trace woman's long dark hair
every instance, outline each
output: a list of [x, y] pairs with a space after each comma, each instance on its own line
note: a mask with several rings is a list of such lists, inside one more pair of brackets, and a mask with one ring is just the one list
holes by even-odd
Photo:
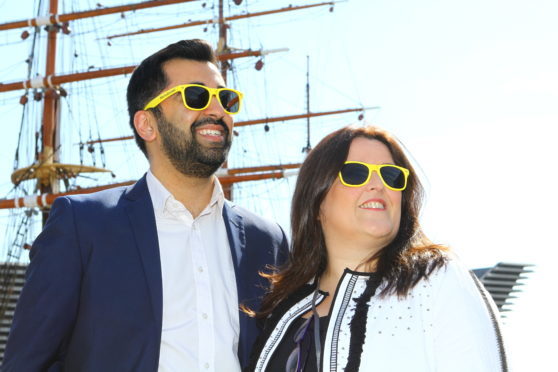
[[266, 317], [278, 304], [296, 290], [324, 272], [327, 265], [327, 254], [324, 235], [319, 219], [322, 202], [330, 189], [347, 157], [351, 143], [355, 138], [362, 137], [379, 141], [387, 146], [396, 164], [410, 170], [407, 188], [403, 191], [401, 209], [401, 218], [399, 230], [393, 241], [365, 262], [365, 268], [376, 259], [376, 274], [387, 283], [380, 295], [395, 293], [404, 297], [415, 284], [445, 262], [444, 247], [432, 244], [421, 231], [418, 219], [423, 197], [423, 189], [411, 165], [398, 141], [385, 131], [372, 126], [364, 127], [349, 126], [336, 131], [327, 136], [311, 151], [301, 167], [298, 177], [292, 202], [291, 217], [292, 238], [290, 256], [285, 266], [271, 274], [262, 274], [270, 280], [272, 290], [264, 297], [260, 311], [255, 315], [259, 318]]

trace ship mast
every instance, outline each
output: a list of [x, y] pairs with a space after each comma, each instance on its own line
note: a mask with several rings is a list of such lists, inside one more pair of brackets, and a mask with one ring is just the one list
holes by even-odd
[[[219, 0], [219, 38], [217, 46], [217, 54], [222, 54], [228, 52], [227, 39], [227, 26], [225, 22], [224, 11], [224, 7], [223, 0]], [[229, 65], [228, 61], [222, 59], [220, 68], [221, 70], [221, 74], [224, 80], [225, 84], [227, 83], [227, 77]]]
[[[44, 106], [42, 126], [42, 148], [38, 161], [43, 164], [48, 165], [59, 160], [59, 152], [54, 150], [59, 147], [59, 135], [58, 131], [59, 119], [59, 93], [53, 89], [47, 89], [44, 95]], [[50, 25], [48, 28], [47, 61], [46, 65], [45, 76], [50, 76], [55, 74], [57, 37], [58, 30], [57, 25]], [[59, 193], [59, 181], [51, 173], [48, 178], [38, 179], [40, 193]], [[58, 0], [50, 0], [49, 14], [58, 14]], [[48, 217], [48, 211], [43, 210], [43, 225]]]
[[[4, 84], [0, 83], [0, 92], [25, 89], [27, 93], [30, 88], [41, 89], [45, 92], [44, 110], [41, 129], [42, 133], [41, 153], [37, 155], [36, 163], [15, 171], [12, 175], [12, 180], [16, 186], [22, 181], [36, 179], [39, 195], [31, 195], [27, 197], [1, 201], [0, 209], [37, 206], [46, 208], [55, 197], [76, 191], [60, 192], [59, 180], [73, 177], [84, 172], [109, 172], [105, 169], [60, 163], [59, 138], [60, 93], [64, 91], [59, 84], [130, 73], [137, 66], [129, 66], [64, 75], [55, 75], [56, 68], [56, 48], [57, 32], [64, 29], [71, 20], [165, 5], [190, 2], [196, 0], [155, 0], [126, 5], [60, 15], [58, 13], [58, 0], [50, 0], [49, 16], [8, 23], [0, 24], [0, 30], [34, 26], [45, 26], [49, 33], [45, 76], [38, 76], [29, 80]], [[229, 60], [251, 56], [264, 56], [269, 53], [283, 50], [259, 51], [247, 50], [231, 52], [227, 40], [227, 21], [334, 4], [334, 1], [300, 6], [289, 6], [285, 8], [255, 13], [249, 13], [225, 17], [224, 12], [224, 0], [218, 0], [218, 19], [212, 20], [190, 22], [186, 24], [111, 36], [107, 39], [118, 37], [198, 25], [219, 23], [219, 38], [217, 46], [217, 57], [220, 62], [220, 71], [226, 83], [230, 67]], [[284, 164], [232, 169], [227, 169], [225, 164], [218, 176], [225, 189], [230, 192], [231, 185], [238, 182], [285, 177], [298, 169], [301, 164]], [[368, 109], [363, 107], [316, 113], [311, 112], [307, 100], [307, 112], [303, 114], [273, 117], [237, 122], [235, 127], [291, 120], [358, 111], [362, 112]], [[134, 138], [129, 136], [115, 139], [88, 141], [92, 143]], [[99, 188], [80, 189], [77, 193], [93, 192]], [[115, 187], [121, 184], [99, 186], [102, 188]], [[43, 208], [43, 218], [46, 218], [48, 211]], [[236, 5], [240, 4], [242, 0], [235, 0]]]
[[[227, 27], [225, 23], [224, 11], [224, 7], [223, 0], [219, 0], [218, 8], [219, 24], [219, 36], [216, 53], [220, 54], [228, 52], [227, 39]], [[220, 64], [220, 69], [222, 77], [226, 87], [227, 83], [227, 77], [229, 66], [230, 66], [227, 60], [222, 60]], [[229, 185], [223, 185], [223, 192], [226, 199], [232, 200], [232, 187], [229, 183]], [[220, 172], [226, 172], [229, 163], [225, 161], [221, 168]]]
[[303, 152], [308, 153], [309, 153], [311, 149], [310, 134], [310, 85], [309, 59], [309, 56], [307, 56], [307, 71], [306, 78], [307, 76], [306, 89], [306, 98], [307, 116], [307, 142], [306, 146], [302, 149]]
[[[16, 185], [26, 180], [35, 179], [37, 183], [36, 188], [41, 195], [58, 195], [60, 191], [60, 180], [85, 172], [109, 172], [104, 169], [80, 165], [60, 164], [60, 93], [61, 89], [57, 81], [52, 82], [56, 72], [57, 40], [58, 32], [65, 26], [61, 23], [71, 20], [115, 13], [124, 11], [185, 2], [190, 2], [195, 0], [157, 0], [140, 3], [62, 15], [58, 14], [58, 0], [49, 0], [49, 15], [28, 20], [0, 24], [0, 30], [7, 30], [29, 26], [44, 26], [48, 33], [47, 42], [45, 73], [44, 78], [39, 76], [27, 81], [11, 84], [0, 84], [0, 92], [21, 89], [37, 88], [44, 88], [43, 103], [43, 111], [41, 123], [41, 146], [40, 151], [36, 156], [35, 163], [27, 167], [15, 171], [12, 175], [12, 181]], [[48, 217], [49, 210], [43, 207], [42, 212], [43, 225]], [[26, 103], [26, 98], [21, 102]]]

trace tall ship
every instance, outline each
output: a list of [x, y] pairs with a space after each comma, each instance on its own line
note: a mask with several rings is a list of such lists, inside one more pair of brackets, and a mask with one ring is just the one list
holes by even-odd
[[228, 85], [245, 93], [245, 104], [241, 113], [235, 117], [233, 146], [228, 161], [217, 173], [228, 198], [260, 214], [287, 224], [290, 197], [296, 173], [313, 142], [313, 136], [362, 119], [367, 109], [355, 99], [328, 109], [313, 110], [313, 82], [328, 78], [316, 76], [310, 70], [312, 55], [289, 51], [293, 36], [304, 39], [308, 20], [321, 22], [323, 27], [334, 22], [336, 2], [300, 1], [289, 5], [281, 1], [201, 0], [103, 1], [36, 0], [17, 6], [3, 2], [5, 7], [15, 7], [6, 13], [21, 17], [0, 22], [0, 43], [4, 58], [0, 70], [0, 104], [4, 127], [2, 147], [0, 213], [3, 229], [0, 274], [1, 285], [0, 312], [0, 357], [3, 353], [16, 302], [23, 284], [28, 252], [46, 220], [53, 201], [61, 195], [89, 193], [113, 187], [133, 184], [149, 166], [133, 140], [127, 111], [125, 95], [129, 75], [143, 58], [169, 44], [182, 39], [201, 38], [211, 41], [217, 52], [220, 70]]

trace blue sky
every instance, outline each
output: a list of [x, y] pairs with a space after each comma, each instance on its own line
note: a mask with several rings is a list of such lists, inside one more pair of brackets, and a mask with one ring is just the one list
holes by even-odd
[[[319, 9], [234, 23], [230, 45], [259, 49], [288, 47], [291, 51], [266, 56], [264, 70], [256, 74], [252, 67], [255, 60], [234, 62], [246, 71], [229, 81], [247, 93], [246, 118], [298, 113], [305, 111], [306, 56], [310, 55], [311, 109], [317, 111], [356, 106], [381, 106], [366, 114], [366, 121], [392, 131], [406, 146], [416, 163], [427, 190], [427, 198], [422, 219], [424, 229], [433, 241], [452, 246], [469, 267], [489, 266], [501, 261], [533, 263], [537, 266], [506, 325], [516, 370], [544, 370], [550, 365], [551, 345], [540, 341], [547, 333], [556, 334], [558, 329], [551, 310], [558, 302], [549, 295], [556, 282], [552, 270], [558, 256], [553, 232], [556, 228], [558, 201], [553, 189], [558, 179], [553, 164], [558, 154], [556, 145], [558, 117], [558, 4], [553, 1], [481, 0], [459, 1], [452, 0], [394, 1], [349, 0], [336, 5], [333, 13]], [[231, 163], [237, 167], [278, 157], [282, 163], [301, 160], [300, 148], [305, 144], [305, 125], [273, 126], [268, 136], [275, 139], [266, 150], [259, 147], [262, 127], [246, 129], [236, 141]], [[287, 226], [290, 193], [295, 179], [280, 183], [269, 183], [266, 190], [253, 186], [240, 193], [238, 201]], [[1, 174], [9, 174], [21, 110], [10, 104], [18, 95], [0, 98], [4, 129], [0, 144], [5, 155], [0, 165]], [[213, 38], [216, 32], [210, 28], [207, 33], [197, 30], [168, 33], [149, 43], [136, 44], [130, 56], [121, 56], [114, 49], [106, 49], [119, 58], [111, 66], [130, 59], [137, 61], [175, 39], [189, 37]], [[1, 81], [14, 81], [24, 72], [16, 65], [26, 58], [12, 41], [18, 32], [0, 38], [3, 55], [14, 53], [14, 63], [0, 72]], [[356, 122], [356, 114], [334, 119], [312, 120], [312, 140], [314, 144], [326, 133], [342, 125]], [[137, 176], [146, 166], [131, 143], [117, 167], [131, 167]], [[1, 21], [27, 18], [27, 9], [14, 7], [12, 1], [0, 0]], [[230, 12], [237, 15], [248, 4], [252, 10], [285, 7], [282, 1], [245, 1], [241, 7]], [[111, 126], [104, 133], [127, 134], [126, 112], [110, 117]], [[128, 19], [124, 22], [133, 30], [157, 23], [157, 17], [172, 19], [171, 13], [161, 10], [143, 23]], [[105, 49], [84, 51], [92, 61], [102, 62]], [[115, 83], [111, 98], [123, 93], [125, 84]], [[115, 47], [129, 47], [129, 40], [114, 41]], [[104, 108], [102, 98], [95, 96], [91, 103]], [[9, 190], [9, 179], [0, 180], [2, 190]], [[75, 107], [75, 116], [82, 118], [81, 108]], [[120, 147], [107, 147], [107, 151], [120, 151]], [[109, 6], [119, 3], [111, 0], [102, 3]], [[240, 31], [248, 32], [249, 37], [240, 38]], [[201, 13], [194, 12], [191, 19], [199, 19]]]

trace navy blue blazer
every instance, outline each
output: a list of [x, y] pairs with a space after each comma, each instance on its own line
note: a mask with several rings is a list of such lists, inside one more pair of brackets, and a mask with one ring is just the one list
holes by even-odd
[[[158, 371], [162, 323], [162, 280], [158, 241], [153, 207], [144, 175], [134, 186], [108, 190], [93, 194], [57, 198], [53, 206], [49, 218], [42, 232], [35, 241], [30, 254], [31, 260], [26, 276], [26, 282], [17, 305], [5, 353], [2, 371], [104, 371]], [[285, 235], [280, 227], [263, 219], [226, 201], [223, 214], [234, 264], [239, 302], [257, 308], [267, 282], [257, 274], [268, 264], [280, 264], [286, 259], [288, 247]], [[246, 365], [252, 345], [258, 333], [255, 321], [240, 311], [239, 358], [242, 366]]]

